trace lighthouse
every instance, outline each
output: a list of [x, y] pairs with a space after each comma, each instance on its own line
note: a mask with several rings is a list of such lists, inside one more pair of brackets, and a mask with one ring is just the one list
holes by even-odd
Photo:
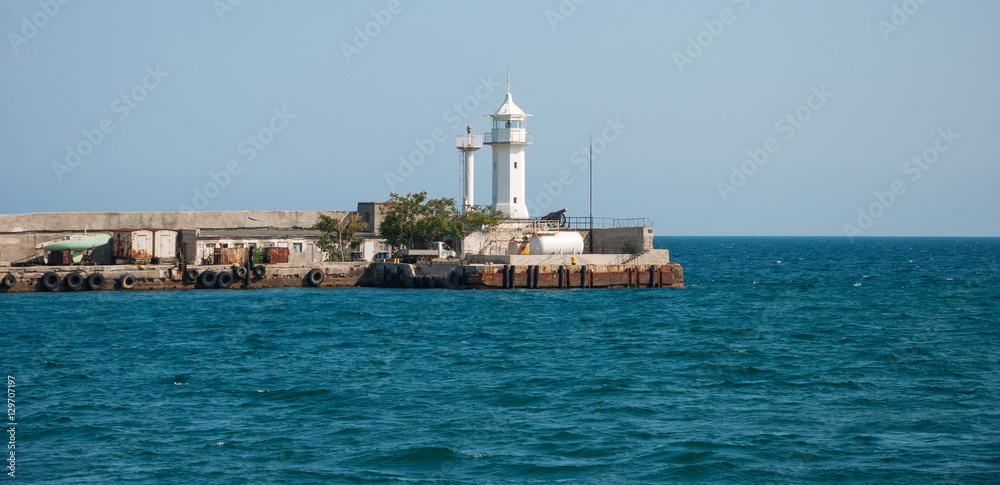
[[465, 213], [474, 205], [474, 152], [482, 148], [483, 144], [481, 135], [472, 135], [472, 127], [467, 125], [467, 134], [463, 136], [458, 136], [456, 140], [456, 148], [463, 153], [460, 159], [460, 179], [462, 202], [462, 212]]
[[492, 130], [484, 134], [484, 143], [492, 147], [492, 206], [511, 219], [529, 219], [525, 196], [525, 147], [532, 144], [532, 135], [526, 131], [526, 118], [532, 115], [527, 114], [513, 102], [510, 90], [510, 79], [508, 71], [506, 98], [504, 102], [496, 112], [488, 116], [492, 118]]

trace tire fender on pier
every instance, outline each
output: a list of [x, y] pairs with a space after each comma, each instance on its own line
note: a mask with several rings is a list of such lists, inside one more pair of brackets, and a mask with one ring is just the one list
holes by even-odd
[[306, 281], [309, 285], [314, 287], [318, 286], [323, 283], [325, 279], [325, 275], [323, 271], [317, 268], [316, 268], [309, 271], [306, 276]]
[[54, 272], [47, 272], [40, 278], [39, 283], [44, 290], [48, 291], [52, 291], [58, 288], [60, 282], [60, 278], [58, 274]]
[[266, 274], [267, 271], [265, 266], [263, 265], [257, 265], [253, 267], [252, 273], [254, 277], [258, 279], [263, 278]]
[[103, 289], [106, 283], [106, 279], [103, 274], [99, 273], [92, 273], [86, 277], [86, 284], [89, 290], [94, 291], [99, 291]]
[[64, 281], [66, 287], [70, 290], [77, 290], [81, 288], [84, 283], [84, 279], [82, 275], [78, 272], [71, 272], [65, 276]]
[[232, 273], [226, 272], [220, 272], [216, 278], [216, 287], [223, 289], [230, 288], [234, 280]]
[[137, 281], [136, 277], [128, 273], [127, 273], [118, 278], [119, 285], [122, 289], [129, 290], [135, 288]]
[[202, 288], [215, 288], [217, 281], [217, 276], [215, 272], [210, 270], [205, 270], [207, 271], [202, 272], [198, 279], [198, 282]]

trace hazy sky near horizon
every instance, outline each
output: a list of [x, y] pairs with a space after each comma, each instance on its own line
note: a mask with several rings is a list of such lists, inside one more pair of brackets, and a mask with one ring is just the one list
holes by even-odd
[[[806, 1], [711, 0], [687, 2], [571, 0], [489, 2], [185, 0], [168, 2], [13, 0], [0, 3], [0, 28], [7, 43], [0, 49], [0, 165], [0, 212], [232, 210], [354, 210], [358, 201], [386, 200], [389, 191], [459, 198], [459, 156], [453, 142], [472, 123], [480, 135], [503, 98], [508, 65], [514, 102], [533, 116], [527, 123], [535, 144], [527, 148], [527, 197], [533, 217], [565, 207], [572, 216], [588, 215], [587, 142], [594, 136], [595, 217], [652, 217], [658, 235], [1000, 236], [1000, 171], [996, 147], [1000, 132], [1000, 3], [992, 1], [884, 0]], [[476, 203], [490, 203], [490, 147], [476, 154]]]

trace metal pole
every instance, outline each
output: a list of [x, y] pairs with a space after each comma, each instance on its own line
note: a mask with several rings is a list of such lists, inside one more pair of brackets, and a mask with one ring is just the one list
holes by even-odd
[[589, 143], [590, 155], [590, 160], [589, 164], [590, 172], [590, 193], [589, 216], [589, 252], [593, 255], [593, 242], [594, 238], [593, 233], [594, 226], [593, 213], [593, 153], [592, 136], [591, 134]]

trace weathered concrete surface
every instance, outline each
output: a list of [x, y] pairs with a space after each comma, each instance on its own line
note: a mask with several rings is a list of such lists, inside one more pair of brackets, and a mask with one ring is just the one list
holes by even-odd
[[[311, 287], [306, 275], [313, 269], [320, 269], [324, 275], [323, 281], [315, 286], [324, 288], [358, 286], [413, 288], [487, 289], [522, 288], [554, 289], [593, 288], [669, 287], [678, 288], [684, 287], [683, 270], [679, 264], [525, 264], [468, 264], [453, 260], [418, 265], [382, 262], [315, 263], [310, 265], [299, 265], [286, 263], [264, 265], [267, 273], [261, 278], [253, 278], [248, 286], [243, 279], [235, 278], [230, 289], [247, 288]], [[51, 266], [13, 267], [0, 270], [0, 279], [9, 273], [16, 276], [16, 284], [10, 288], [0, 287], [0, 292], [73, 291], [88, 291], [85, 284], [83, 289], [73, 290], [68, 287], [65, 279], [68, 274], [77, 272], [84, 277], [96, 272], [103, 274], [107, 281], [105, 290], [121, 289], [120, 281], [126, 273], [136, 278], [135, 287], [127, 291], [156, 290], [177, 290], [201, 288], [196, 281], [187, 281], [181, 268], [164, 265], [140, 267], [129, 265], [112, 266]], [[232, 265], [203, 265], [186, 267], [201, 272], [210, 270], [216, 273], [234, 272]], [[40, 284], [43, 275], [50, 272], [57, 273], [59, 284], [54, 290], [47, 290]]]
[[[78, 290], [71, 290], [66, 286], [65, 276], [75, 271], [85, 277], [96, 272], [102, 273], [107, 281], [104, 290], [121, 290], [119, 281], [126, 273], [134, 276], [137, 280], [134, 288], [126, 291], [159, 290], [179, 290], [201, 288], [196, 282], [186, 281], [179, 268], [163, 265], [146, 267], [142, 269], [131, 265], [119, 265], [115, 266], [42, 266], [7, 268], [0, 270], [0, 279], [8, 273], [14, 274], [18, 282], [10, 289], [0, 287], [0, 292], [47, 292], [40, 284], [40, 280], [45, 273], [53, 272], [59, 275], [60, 284], [54, 292], [87, 291], [86, 286]], [[268, 270], [263, 278], [252, 278], [249, 286], [245, 286], [243, 279], [235, 279], [230, 289], [293, 287], [312, 287], [306, 280], [306, 276], [313, 268], [322, 270], [325, 276], [324, 281], [317, 287], [349, 287], [356, 286], [370, 263], [365, 262], [331, 263], [318, 263], [308, 266], [285, 264], [264, 265]], [[231, 265], [204, 265], [202, 266], [188, 266], [202, 272], [210, 269], [216, 273], [233, 271]]]
[[675, 263], [648, 266], [623, 264], [615, 265], [490, 265], [447, 263], [435, 263], [439, 271], [450, 264], [451, 268], [447, 277], [430, 275], [426, 266], [401, 263], [375, 262], [370, 267], [358, 286], [371, 286], [405, 288], [495, 289], [516, 288], [543, 289], [659, 287], [684, 288], [682, 267]]
[[606, 254], [628, 252], [639, 253], [653, 250], [653, 240], [654, 232], [652, 227], [628, 227], [626, 228], [612, 228], [594, 229], [592, 234], [593, 240], [593, 253]]
[[[210, 229], [272, 227], [293, 228], [310, 228], [318, 221], [320, 213], [340, 219], [348, 215], [349, 211], [205, 211], [203, 212], [103, 212], [0, 214], [0, 233], [15, 233], [35, 231], [47, 232], [60, 231], [106, 231], [124, 228], [143, 229], [147, 228], [178, 229]], [[261, 222], [248, 219], [253, 217]]]
[[347, 211], [207, 211], [203, 212], [103, 212], [0, 214], [0, 253], [5, 261], [19, 261], [41, 254], [34, 249], [37, 244], [71, 234], [89, 232], [110, 234], [113, 230], [125, 228], [136, 229], [249, 229], [272, 228], [310, 228], [318, 221], [321, 214], [341, 220], [351, 213]]
[[643, 266], [668, 264], [670, 263], [669, 250], [661, 249], [652, 249], [643, 253], [635, 255], [625, 261], [626, 264]]
[[[590, 254], [568, 255], [467, 255], [464, 260], [473, 264], [488, 264], [537, 265], [570, 265], [574, 264], [581, 265], [616, 265], [625, 264], [644, 255], [622, 254]], [[651, 260], [648, 264], [669, 264], [669, 250], [653, 250], [655, 254], [655, 260]], [[575, 257], [576, 263], [572, 262]]]

